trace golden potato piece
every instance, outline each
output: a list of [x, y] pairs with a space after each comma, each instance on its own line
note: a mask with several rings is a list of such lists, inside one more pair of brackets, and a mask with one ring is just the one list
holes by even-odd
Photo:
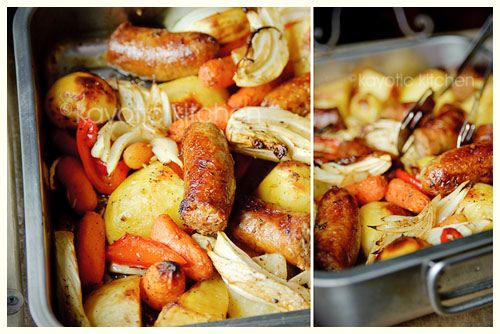
[[405, 85], [402, 88], [400, 94], [400, 102], [405, 103], [415, 102], [418, 101], [425, 91], [430, 88], [435, 92], [440, 92], [441, 89], [445, 87], [446, 83], [447, 73], [444, 71], [437, 69], [429, 69], [419, 74], [417, 77], [416, 77], [411, 80]]
[[174, 116], [178, 118], [182, 118], [188, 115], [192, 114], [201, 109], [211, 107], [217, 104], [224, 103], [229, 97], [227, 90], [208, 87], [202, 84], [202, 83], [197, 76], [189, 76], [160, 84], [159, 87], [162, 91], [166, 92], [174, 113]]
[[278, 308], [269, 304], [251, 300], [245, 297], [237, 292], [232, 288], [228, 286], [229, 298], [229, 305], [228, 312], [229, 318], [238, 318], [255, 316], [283, 312]]
[[104, 285], [90, 295], [84, 304], [84, 308], [88, 318], [92, 326], [107, 327], [140, 327], [142, 323], [141, 312], [140, 290], [139, 286], [140, 280], [140, 276], [131, 276], [114, 280]]
[[418, 250], [431, 246], [431, 244], [424, 240], [414, 237], [402, 236], [383, 248], [381, 252], [376, 256], [376, 261], [382, 261], [412, 253]]
[[180, 227], [182, 224], [178, 211], [180, 203], [183, 197], [184, 189], [184, 184], [182, 179], [169, 167], [158, 162], [155, 162], [131, 175], [110, 195], [104, 216], [107, 240], [110, 244], [121, 237], [126, 233], [149, 237], [151, 228], [155, 218], [161, 214], [168, 214]]
[[48, 117], [53, 124], [60, 128], [74, 129], [80, 120], [89, 118], [98, 124], [102, 124], [110, 119], [114, 116], [118, 106], [118, 101], [116, 93], [106, 81], [93, 74], [85, 72], [74, 72], [59, 79], [54, 83], [47, 94], [45, 106]]
[[456, 213], [461, 213], [471, 222], [486, 219], [493, 220], [493, 186], [488, 184], [480, 183], [476, 183], [469, 191], [463, 201], [459, 203]]
[[294, 161], [286, 161], [280, 163], [265, 177], [256, 190], [256, 195], [265, 202], [276, 204], [281, 207], [293, 211], [306, 213], [310, 213], [310, 167], [306, 164]]
[[160, 313], [155, 323], [155, 326], [177, 326], [214, 321], [225, 320], [227, 314], [229, 302], [229, 297], [227, 289], [224, 282], [219, 276], [215, 276], [214, 278], [196, 283], [192, 288], [179, 297], [177, 302], [165, 306]]

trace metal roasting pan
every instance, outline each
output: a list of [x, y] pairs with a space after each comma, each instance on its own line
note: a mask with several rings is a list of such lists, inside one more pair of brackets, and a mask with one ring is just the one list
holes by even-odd
[[[368, 266], [362, 265], [340, 272], [314, 271], [314, 326], [386, 326], [396, 324], [435, 312], [442, 315], [459, 313], [491, 304], [493, 299], [493, 231], [488, 231], [448, 243], [424, 249], [408, 255]], [[424, 39], [402, 39], [360, 44], [342, 47], [328, 51], [323, 50], [315, 54], [315, 86], [348, 75], [357, 69], [370, 67], [389, 75], [414, 75], [428, 67], [438, 67], [452, 70], [462, 61], [470, 39], [462, 36], [443, 35]], [[477, 57], [475, 64], [479, 66], [492, 61], [492, 48], [485, 47]]]
[[[128, 19], [142, 25], [158, 25], [158, 19], [164, 9], [98, 8], [19, 8], [14, 19], [13, 33], [17, 82], [22, 164], [22, 175], [24, 195], [25, 233], [26, 254], [27, 300], [30, 314], [37, 326], [62, 326], [56, 315], [52, 266], [52, 227], [48, 181], [48, 166], [44, 159], [44, 133], [43, 100], [49, 85], [56, 77], [77, 69], [87, 68], [99, 74], [110, 72], [104, 66], [101, 55], [105, 44], [105, 40], [120, 23]], [[296, 312], [282, 313], [203, 324], [207, 326], [310, 326], [310, 309]]]

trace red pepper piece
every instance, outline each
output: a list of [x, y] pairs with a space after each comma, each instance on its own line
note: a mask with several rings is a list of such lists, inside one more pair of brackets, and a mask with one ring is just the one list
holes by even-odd
[[445, 243], [451, 241], [456, 240], [463, 237], [463, 236], [457, 229], [448, 227], [450, 228], [445, 228], [443, 229], [440, 237], [441, 243]]
[[91, 119], [84, 119], [79, 122], [77, 130], [77, 149], [86, 174], [93, 186], [101, 193], [109, 195], [126, 179], [129, 169], [123, 161], [120, 161], [114, 171], [109, 175], [106, 174], [104, 163], [99, 159], [92, 157], [91, 152], [91, 148], [95, 143], [97, 139], [98, 127]]
[[413, 176], [403, 170], [399, 169], [398, 168], [395, 172], [396, 177], [412, 185], [418, 189], [418, 190], [423, 191], [423, 188], [421, 182]]

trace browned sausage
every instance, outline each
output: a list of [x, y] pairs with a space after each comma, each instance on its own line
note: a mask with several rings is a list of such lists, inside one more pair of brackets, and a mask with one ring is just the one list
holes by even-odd
[[493, 142], [493, 124], [483, 124], [477, 128], [475, 133], [474, 134], [473, 142], [476, 143], [483, 141], [489, 142]]
[[173, 33], [163, 29], [144, 28], [132, 26], [128, 21], [118, 27], [111, 35], [106, 56], [109, 65], [121, 71], [146, 79], [160, 81], [167, 81], [191, 75], [196, 75], [201, 65], [215, 56], [219, 48], [217, 41], [212, 37], [206, 34], [194, 32]]
[[289, 263], [295, 265], [301, 269], [306, 269], [310, 267], [310, 215], [306, 213], [291, 212], [272, 204], [267, 203], [259, 199], [251, 197], [246, 197], [242, 201], [235, 218], [236, 222], [232, 229], [232, 235], [237, 239], [254, 250], [269, 253], [279, 253], [283, 255]]
[[342, 117], [338, 109], [339, 108], [327, 109], [320, 109], [314, 108], [314, 128], [315, 132], [319, 133], [323, 132], [327, 130], [333, 131], [337, 131], [345, 129], [345, 125], [343, 121]]
[[234, 164], [225, 135], [214, 124], [196, 122], [189, 126], [183, 139], [182, 146], [182, 154], [184, 161], [184, 175], [185, 189], [184, 198], [181, 203], [179, 211], [182, 219], [187, 226], [203, 234], [212, 234], [224, 230], [227, 224], [234, 200], [235, 190]]
[[319, 204], [316, 219], [314, 231], [315, 245], [315, 261], [320, 268], [327, 270], [341, 270], [352, 266], [356, 263], [361, 243], [361, 228], [357, 202], [348, 191], [342, 188], [333, 187], [324, 195]]
[[282, 84], [275, 88], [265, 96], [261, 105], [268, 107], [277, 107], [302, 116], [309, 114], [310, 110], [310, 73], [306, 73], [298, 77], [296, 77]]
[[422, 126], [414, 131], [415, 147], [420, 156], [425, 156], [438, 155], [451, 149], [456, 147], [457, 138], [464, 120], [465, 113], [459, 108], [450, 104], [446, 104], [441, 108], [438, 116], [429, 119], [422, 124]]
[[467, 145], [462, 147], [450, 150], [444, 153], [434, 160], [423, 170], [421, 179], [424, 191], [432, 195], [446, 195], [450, 193], [459, 185], [465, 181], [469, 181], [473, 183], [480, 182], [492, 184], [493, 180], [493, 144], [490, 142], [482, 142], [480, 143]]
[[363, 140], [359, 138], [356, 138], [350, 141], [341, 141], [337, 139], [329, 138], [323, 138], [315, 135], [314, 140], [314, 158], [324, 162], [333, 161], [340, 164], [349, 164], [355, 162], [361, 158], [373, 152], [371, 148], [367, 146]]

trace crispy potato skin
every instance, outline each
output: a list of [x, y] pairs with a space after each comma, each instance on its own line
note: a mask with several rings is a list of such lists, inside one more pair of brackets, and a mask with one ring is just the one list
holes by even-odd
[[490, 142], [483, 142], [475, 144], [471, 144], [447, 151], [434, 160], [423, 170], [421, 179], [424, 191], [429, 194], [434, 195], [446, 195], [452, 192], [459, 185], [465, 181], [469, 181], [473, 183], [480, 182], [490, 184], [493, 182], [493, 144]]
[[310, 267], [310, 215], [306, 213], [294, 212], [288, 211], [277, 206], [252, 197], [247, 197], [242, 200], [238, 211], [235, 218], [235, 224], [232, 228], [232, 235], [237, 239], [253, 249], [259, 251], [270, 253], [280, 253], [286, 258], [288, 262], [302, 269], [306, 269]]
[[299, 115], [304, 116], [310, 113], [310, 73], [307, 73], [294, 78], [282, 84], [274, 89], [265, 96], [261, 106], [269, 107], [277, 107], [294, 113]]
[[234, 162], [229, 150], [227, 141], [223, 133], [214, 124], [195, 122], [188, 128], [182, 142], [182, 154], [184, 162], [184, 170], [185, 192], [179, 210], [181, 217], [186, 225], [192, 229], [202, 234], [212, 234], [224, 230], [227, 225], [234, 200], [236, 184], [234, 174]]
[[353, 196], [346, 190], [342, 188], [333, 187], [325, 194], [319, 204], [316, 219], [314, 232], [315, 242], [315, 261], [320, 268], [327, 270], [340, 270], [348, 268], [354, 265], [357, 259], [361, 241], [361, 227], [357, 203]]
[[206, 34], [193, 32], [172, 33], [162, 29], [145, 28], [132, 26], [130, 22], [125, 22], [116, 29], [111, 36], [106, 57], [110, 66], [142, 78], [159, 81], [167, 81], [191, 75], [196, 75], [201, 65], [215, 56], [219, 48], [217, 41], [212, 37]]
[[75, 129], [79, 121], [83, 119], [89, 118], [98, 124], [106, 122], [115, 115], [118, 103], [118, 100], [115, 92], [107, 82], [94, 74], [86, 72], [75, 72], [58, 79], [50, 88], [46, 98], [45, 105], [46, 112], [50, 121], [57, 127], [63, 129]]
[[376, 257], [376, 261], [382, 261], [412, 253], [418, 250], [431, 246], [427, 241], [414, 237], [402, 236], [391, 243], [384, 248]]

